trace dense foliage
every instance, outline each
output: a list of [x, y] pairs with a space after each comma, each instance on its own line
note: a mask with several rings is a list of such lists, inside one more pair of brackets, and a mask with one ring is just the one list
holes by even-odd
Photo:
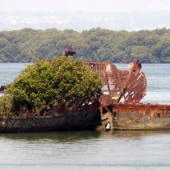
[[143, 62], [170, 62], [170, 29], [165, 28], [152, 30], [153, 31], [146, 30], [129, 32], [125, 31], [114, 31], [103, 29], [97, 28], [86, 31], [80, 32], [82, 33], [71, 30], [66, 30], [62, 31], [54, 29], [49, 29], [44, 31], [40, 30], [25, 29], [18, 31], [4, 31], [0, 32], [0, 62], [30, 62], [36, 59], [51, 59], [55, 56], [59, 56], [63, 55], [63, 52], [67, 49], [68, 43], [72, 43], [75, 50], [76, 50], [77, 54], [75, 57], [81, 57], [85, 60], [90, 60], [101, 61], [108, 60], [114, 62], [128, 62], [130, 53], [132, 53]]
[[[100, 78], [98, 72], [92, 72], [89, 66], [84, 65], [83, 61], [79, 58], [75, 60], [71, 57], [61, 56], [63, 57], [55, 57], [50, 61], [41, 60], [27, 66], [25, 70], [23, 70], [21, 74], [14, 80], [14, 82], [8, 85], [6, 91], [5, 90], [7, 100], [0, 102], [1, 106], [0, 111], [3, 112], [11, 111], [17, 115], [21, 107], [24, 107], [31, 110], [33, 107], [37, 111], [49, 103], [56, 99], [64, 97], [69, 95], [73, 95], [76, 98], [82, 99], [84, 96], [88, 96], [92, 93], [96, 93], [100, 95], [102, 86]], [[65, 107], [70, 107], [70, 104]]]

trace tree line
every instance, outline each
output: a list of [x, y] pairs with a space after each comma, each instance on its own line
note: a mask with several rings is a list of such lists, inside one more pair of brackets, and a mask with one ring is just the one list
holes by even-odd
[[51, 60], [54, 56], [63, 56], [64, 52], [67, 48], [69, 43], [72, 43], [73, 48], [76, 52], [75, 58], [81, 57], [83, 60], [104, 61], [110, 61], [115, 63], [122, 62], [130, 62], [130, 54], [134, 53], [134, 57], [140, 59], [144, 63], [166, 63], [170, 62], [170, 29], [162, 28], [163, 29], [148, 30], [134, 31], [130, 32], [126, 31], [115, 31], [106, 29], [96, 28], [80, 32], [72, 30], [60, 30], [54, 29], [40, 30], [36, 30], [25, 28], [25, 29], [13, 31], [0, 31], [0, 62], [21, 62], [25, 63], [43, 59], [47, 60]]

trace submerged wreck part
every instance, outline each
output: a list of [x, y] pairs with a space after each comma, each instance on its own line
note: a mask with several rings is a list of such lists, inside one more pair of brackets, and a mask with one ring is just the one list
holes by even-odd
[[102, 117], [101, 117], [104, 128], [109, 124], [110, 124], [110, 129], [121, 130], [169, 130], [170, 128], [170, 105], [156, 104], [126, 104], [118, 103], [106, 108], [102, 108]]
[[145, 96], [147, 84], [146, 78], [144, 73], [140, 72], [141, 68], [141, 64], [138, 59], [135, 63], [131, 63], [129, 64], [130, 70], [118, 70], [114, 64], [110, 62], [83, 62], [86, 64], [90, 66], [93, 72], [94, 71], [98, 71], [100, 74], [102, 79], [103, 89], [103, 94], [100, 98], [99, 100], [100, 102], [102, 107], [105, 107], [110, 105], [114, 103], [120, 103], [118, 102], [125, 103], [139, 103], [144, 96]]

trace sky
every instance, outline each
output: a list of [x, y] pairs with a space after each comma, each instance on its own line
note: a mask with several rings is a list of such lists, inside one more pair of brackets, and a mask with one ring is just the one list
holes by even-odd
[[19, 11], [31, 11], [38, 12], [36, 11], [47, 12], [70, 11], [74, 11], [93, 12], [116, 12], [143, 11], [150, 11], [157, 12], [167, 10], [165, 11], [170, 11], [170, 0], [0, 0], [0, 11], [12, 12]]
[[169, 29], [170, 27], [170, 0], [0, 0], [0, 31], [5, 30], [18, 30], [26, 28], [41, 29], [55, 28], [61, 30], [68, 29], [72, 29], [78, 31], [86, 30], [97, 27], [114, 30], [126, 30], [130, 31], [137, 30], [149, 29], [150, 30], [165, 27]]

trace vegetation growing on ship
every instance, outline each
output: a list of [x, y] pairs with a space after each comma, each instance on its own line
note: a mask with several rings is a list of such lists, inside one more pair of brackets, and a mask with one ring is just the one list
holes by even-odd
[[102, 61], [123, 62], [128, 62], [130, 59], [130, 54], [133, 53], [141, 62], [152, 63], [166, 62], [170, 62], [170, 29], [165, 28], [152, 30], [144, 30], [128, 32], [129, 31], [116, 31], [98, 28], [94, 28], [86, 31], [78, 32], [71, 30], [65, 30], [63, 31], [55, 29], [48, 29], [44, 31], [42, 30], [25, 29], [17, 31], [0, 31], [0, 62], [31, 62], [32, 60], [41, 59], [48, 60], [53, 58], [53, 56], [59, 56], [63, 55], [63, 52], [67, 49], [68, 43], [72, 43], [73, 47], [76, 52], [75, 58], [77, 57], [81, 57], [85, 60]]
[[[49, 61], [41, 60], [27, 66], [25, 70], [23, 70], [21, 74], [14, 80], [14, 82], [8, 85], [5, 91], [5, 96], [0, 99], [0, 113], [10, 113], [18, 115], [21, 107], [26, 108], [30, 110], [34, 108], [36, 111], [42, 108], [49, 103], [56, 99], [71, 95], [80, 100], [85, 96], [91, 95], [91, 93], [95, 93], [99, 95], [101, 94], [101, 89], [102, 87], [101, 80], [97, 72], [92, 72], [89, 66], [83, 64], [83, 61], [79, 58], [75, 60], [70, 56], [68, 57], [63, 56], [61, 57], [56, 57]], [[73, 104], [69, 101], [70, 102], [65, 105], [68, 109]], [[64, 98], [60, 101], [63, 102]]]

